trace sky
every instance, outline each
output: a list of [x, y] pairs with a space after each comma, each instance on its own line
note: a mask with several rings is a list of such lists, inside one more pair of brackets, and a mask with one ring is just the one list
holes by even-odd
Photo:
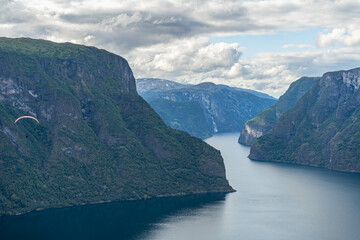
[[191, 1], [173, 0], [139, 0], [135, 1], [123, 0], [104, 0], [100, 1], [88, 0], [33, 0], [0, 0], [0, 37], [28, 37], [59, 42], [70, 42], [98, 47], [115, 53], [127, 59], [136, 78], [149, 77], [162, 78], [180, 82], [194, 84], [206, 81], [262, 91], [276, 97], [283, 95], [290, 83], [303, 76], [319, 76], [329, 71], [346, 70], [360, 66], [360, 0], [242, 0], [195, 0]]

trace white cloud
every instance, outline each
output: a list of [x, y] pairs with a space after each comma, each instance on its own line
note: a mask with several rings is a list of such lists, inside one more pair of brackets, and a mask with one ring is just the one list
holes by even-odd
[[0, 28], [5, 29], [11, 29], [17, 25], [13, 24], [6, 23], [4, 24], [0, 24]]
[[[212, 0], [145, 0], [141, 1], [127, 0], [106, 0], [102, 1], [88, 0], [41, 0], [34, 2], [23, 0], [0, 0], [0, 28], [2, 36], [42, 38], [59, 42], [69, 41], [82, 44], [90, 44], [116, 53], [128, 59], [137, 77], [159, 77], [194, 83], [204, 81], [222, 82], [241, 87], [261, 89], [277, 96], [283, 92], [291, 82], [304, 75], [319, 75], [326, 71], [359, 66], [360, 24], [360, 0], [266, 0], [262, 1]], [[284, 31], [294, 32], [310, 28], [327, 29], [319, 34], [315, 43], [319, 47], [332, 47], [319, 49], [307, 44], [284, 44], [282, 53], [259, 53], [255, 59], [241, 59], [241, 53], [247, 51], [238, 44], [228, 43], [211, 43], [208, 36], [221, 36], [237, 34], [247, 35], [252, 34], [260, 35]]]
[[116, 28], [120, 26], [121, 27], [125, 28], [131, 24], [137, 23], [141, 21], [142, 19], [141, 14], [140, 16], [139, 12], [136, 12], [132, 14], [123, 13], [118, 15], [114, 17], [106, 18], [105, 19], [101, 21], [100, 25], [107, 31], [112, 31], [116, 30]]
[[91, 35], [88, 35], [84, 37], [84, 43], [89, 43], [91, 40], [95, 38], [95, 37]]
[[311, 49], [316, 48], [312, 45], [308, 44], [285, 44], [287, 45], [283, 45], [282, 48], [286, 48], [284, 49], [291, 48], [306, 49]]
[[333, 45], [337, 43], [341, 43], [347, 46], [353, 46], [360, 45], [360, 32], [359, 25], [350, 25], [349, 27], [345, 28], [335, 28], [331, 30], [333, 31], [326, 33], [321, 33], [318, 37], [317, 41], [317, 45], [321, 47], [325, 47], [328, 45]]
[[240, 59], [242, 49], [239, 44], [233, 43], [234, 44], [220, 43], [212, 44], [207, 37], [200, 37], [196, 38], [192, 38], [174, 41], [170, 44], [161, 44], [154, 46], [152, 46], [147, 49], [142, 48], [134, 51], [128, 56], [132, 59], [136, 59], [133, 62], [135, 67], [142, 70], [145, 74], [150, 71], [154, 71], [175, 72], [183, 74], [189, 71], [198, 72], [204, 72], [213, 70], [219, 68], [223, 68], [230, 67]]
[[[217, 83], [223, 83], [238, 87], [254, 89], [266, 92], [277, 97], [284, 93], [290, 84], [292, 82], [303, 76], [320, 76], [326, 72], [356, 67], [360, 66], [360, 48], [319, 49], [315, 50], [308, 50], [301, 52], [277, 52], [259, 53], [257, 57], [253, 59], [245, 59], [229, 57], [229, 53], [240, 52], [243, 48], [230, 44], [212, 44], [205, 38], [197, 39], [192, 38], [167, 45], [158, 46], [159, 50], [152, 47], [142, 49], [131, 53], [138, 57], [133, 65], [135, 76], [140, 77], [149, 77], [149, 71], [152, 77], [160, 77], [175, 80], [180, 82], [196, 84], [202, 82], [209, 81]], [[217, 54], [222, 51], [218, 49], [226, 49], [226, 54]], [[212, 58], [215, 54], [218, 58]], [[159, 54], [161, 48], [163, 52]], [[202, 53], [208, 53], [203, 56]]]
[[[360, 1], [336, 1], [320, 0], [316, 1], [308, 0], [299, 1], [279, 0], [253, 1], [221, 1], [217, 0], [199, 1], [187, 1], [159, 0], [137, 1], [125, 0], [121, 1], [111, 0], [102, 1], [88, 0], [79, 1], [61, 0], [38, 0], [34, 5], [32, 1], [18, 0], [16, 1], [4, 1], [0, 10], [0, 24], [7, 24], [2, 26], [12, 26], [8, 24], [16, 24], [11, 30], [3, 32], [3, 36], [23, 36], [36, 37], [41, 36], [71, 40], [81, 42], [85, 35], [91, 35], [95, 37], [97, 46], [115, 49], [120, 54], [138, 47], [168, 42], [184, 38], [214, 35], [249, 34], [259, 34], [272, 33], [278, 30], [292, 30], [303, 29], [307, 27], [324, 27], [330, 29], [336, 29], [353, 24], [354, 30], [349, 31], [346, 44], [353, 44], [358, 41], [356, 28], [359, 24]], [[324, 40], [319, 40], [321, 45]]]

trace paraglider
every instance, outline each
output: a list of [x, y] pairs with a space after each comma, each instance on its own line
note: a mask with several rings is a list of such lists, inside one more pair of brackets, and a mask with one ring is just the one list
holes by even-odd
[[[36, 117], [30, 116], [22, 116], [18, 118], [17, 118], [14, 123], [15, 124], [21, 119], [27, 118], [35, 120], [38, 124], [39, 123], [38, 119], [34, 118]], [[26, 135], [26, 138], [28, 138], [28, 135]]]
[[38, 119], [34, 118], [36, 117], [30, 116], [22, 116], [18, 118], [17, 118], [14, 123], [15, 124], [21, 119], [25, 118], [29, 118], [34, 120], [38, 122], [36, 123], [39, 123]]

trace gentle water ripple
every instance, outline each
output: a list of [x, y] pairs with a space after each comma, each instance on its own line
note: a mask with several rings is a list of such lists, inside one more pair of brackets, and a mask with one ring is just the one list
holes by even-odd
[[214, 194], [188, 197], [157, 199], [142, 201], [110, 203], [59, 209], [55, 209], [32, 213], [20, 216], [0, 218], [0, 239], [118, 239], [155, 240], [183, 240], [187, 239], [208, 240], [231, 240], [235, 239], [254, 240], [323, 240], [360, 240], [360, 174], [342, 173], [317, 168], [286, 164], [250, 161], [247, 157], [250, 149], [237, 144], [238, 134], [222, 134], [211, 138], [206, 141], [221, 151], [225, 161], [228, 179], [237, 192], [229, 194]]

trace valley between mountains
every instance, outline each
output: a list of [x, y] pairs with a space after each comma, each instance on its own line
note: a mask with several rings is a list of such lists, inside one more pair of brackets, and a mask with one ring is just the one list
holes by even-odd
[[[25, 38], [0, 38], [0, 192], [0, 215], [14, 215], [42, 209], [123, 200], [132, 200], [215, 192], [234, 192], [226, 177], [224, 162], [220, 152], [200, 139], [205, 139], [217, 133], [240, 132], [239, 143], [251, 146], [249, 158], [253, 160], [293, 163], [327, 168], [333, 170], [349, 172], [360, 172], [360, 68], [345, 71], [329, 72], [320, 77], [303, 77], [292, 83], [286, 93], [278, 100], [261, 92], [205, 82], [197, 85], [183, 84], [168, 80], [149, 78], [135, 79], [127, 61], [119, 56], [101, 49], [68, 43], [55, 43], [48, 41]], [[24, 114], [39, 118], [39, 123], [24, 120], [15, 125], [13, 121]]]

